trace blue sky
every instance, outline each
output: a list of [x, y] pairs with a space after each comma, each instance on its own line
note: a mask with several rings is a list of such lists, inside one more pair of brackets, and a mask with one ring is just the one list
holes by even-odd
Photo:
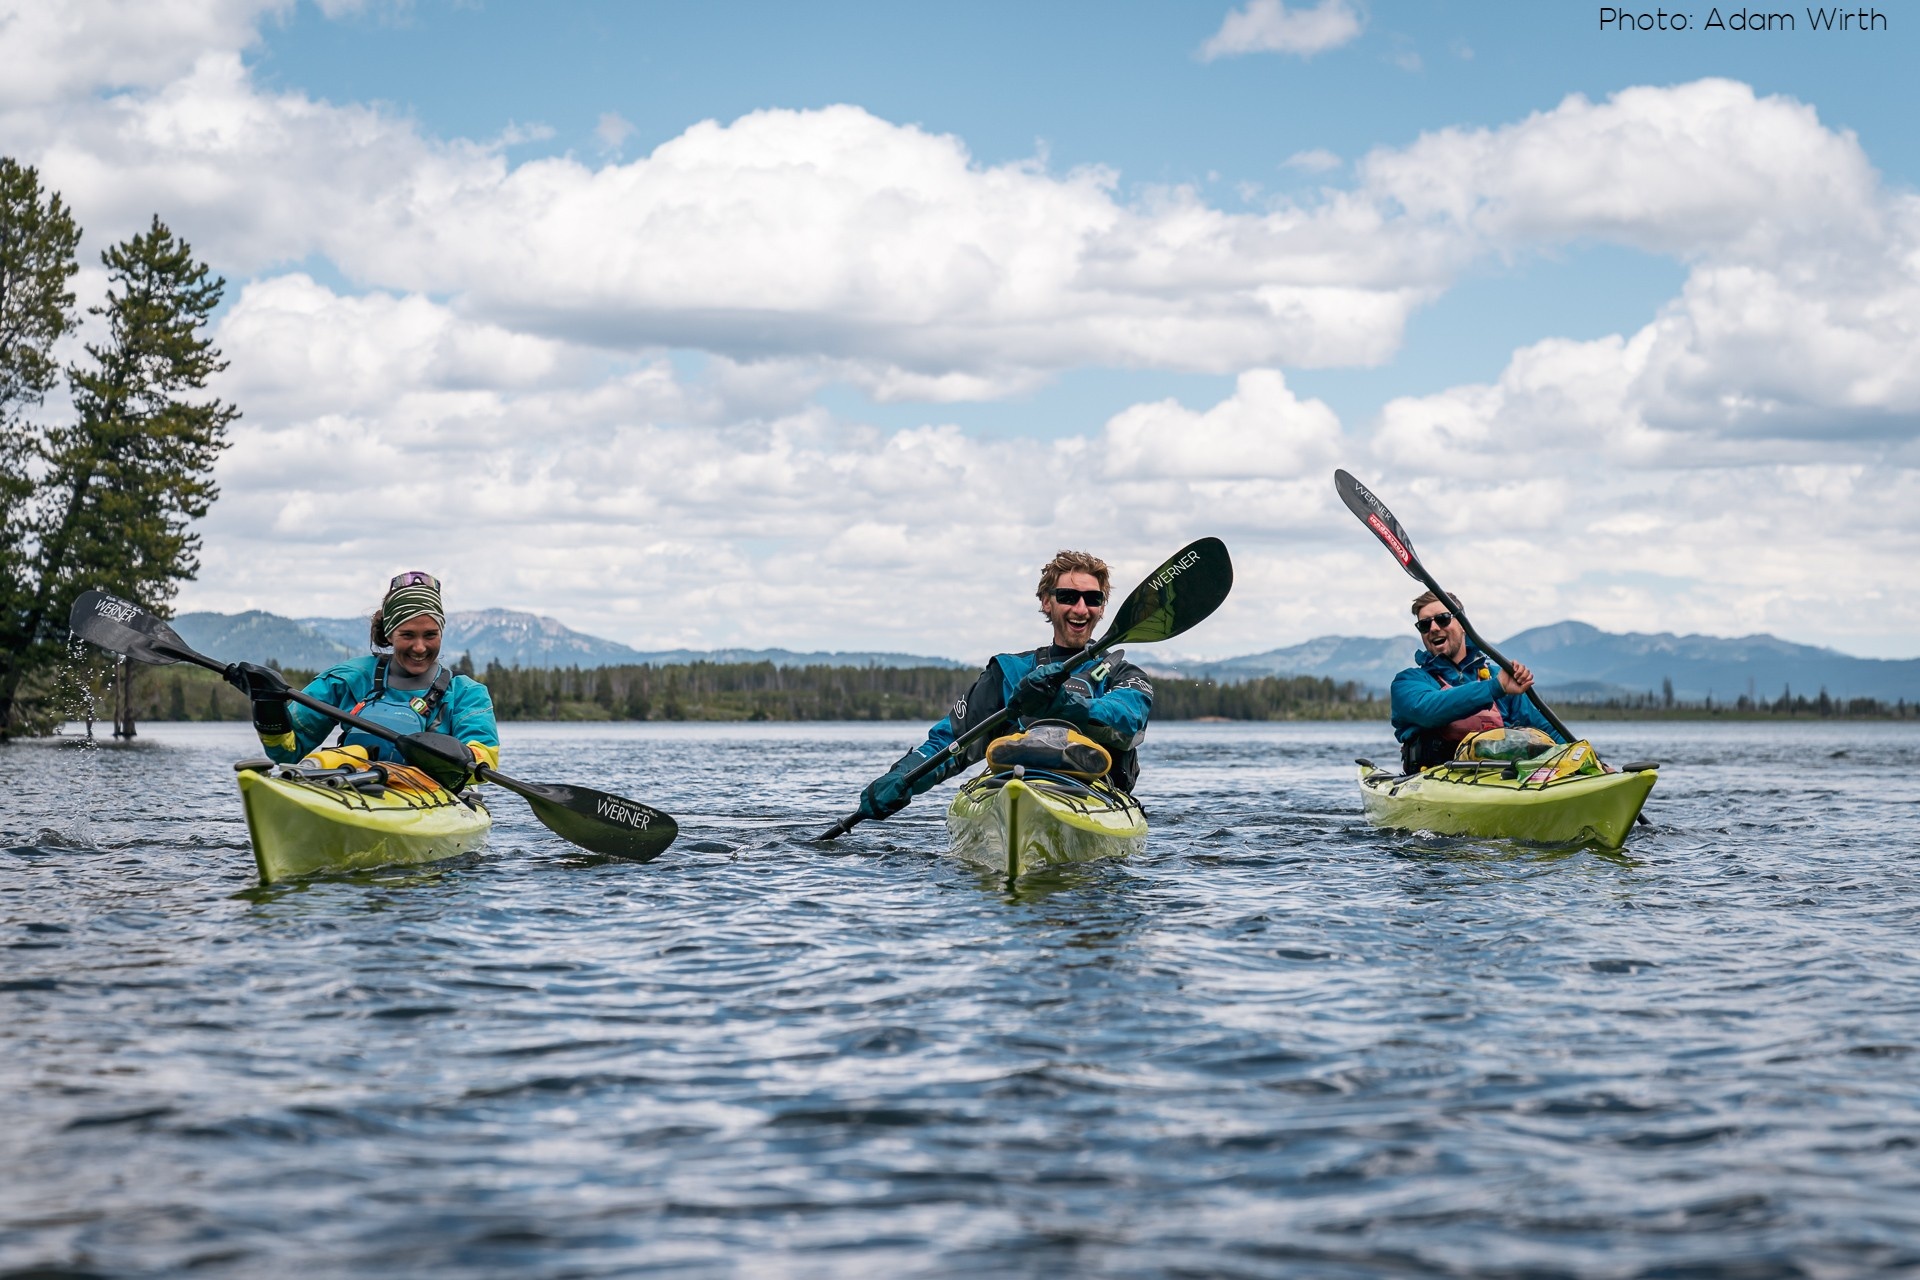
[[[224, 497], [206, 523], [206, 570], [181, 607], [354, 613], [383, 572], [431, 561], [465, 604], [528, 608], [643, 647], [749, 645], [903, 649], [971, 657], [1027, 639], [1031, 569], [1057, 545], [1087, 545], [1135, 575], [1193, 535], [1225, 536], [1242, 570], [1236, 600], [1185, 651], [1213, 656], [1398, 627], [1406, 582], [1331, 500], [1332, 465], [1369, 477], [1495, 632], [1573, 617], [1615, 630], [1776, 633], [1867, 654], [1910, 656], [1920, 607], [1908, 601], [1920, 399], [1913, 18], [1867, 33], [1602, 32], [1597, 5], [1325, 1], [1131, 6], [647, 5], [70, 0], [56, 10], [0, 0], [0, 56], [33, 72], [0, 89], [0, 149], [41, 166], [89, 227], [89, 251], [159, 210], [232, 282], [218, 337], [233, 363], [222, 390], [247, 412], [221, 470]], [[938, 610], [899, 607], [900, 583], [938, 584]]]

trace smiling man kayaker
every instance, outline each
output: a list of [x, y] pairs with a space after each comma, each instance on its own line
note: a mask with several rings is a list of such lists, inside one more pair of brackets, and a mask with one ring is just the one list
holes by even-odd
[[1051, 642], [1031, 652], [995, 655], [948, 715], [933, 726], [926, 739], [863, 790], [859, 812], [868, 819], [885, 818], [905, 807], [913, 797], [983, 758], [987, 741], [923, 777], [909, 790], [904, 780], [908, 773], [947, 748], [959, 736], [1003, 708], [1012, 707], [1021, 726], [1039, 720], [1063, 720], [1108, 750], [1114, 762], [1106, 780], [1122, 790], [1130, 790], [1138, 774], [1136, 746], [1145, 731], [1152, 706], [1153, 686], [1144, 674], [1116, 650], [1076, 669], [1056, 691], [1053, 686], [1068, 670], [1065, 662], [1094, 641], [1094, 628], [1104, 613], [1110, 586], [1107, 563], [1084, 552], [1061, 551], [1042, 569], [1036, 595], [1053, 632]]
[[1459, 742], [1471, 733], [1507, 726], [1538, 728], [1556, 742], [1565, 742], [1525, 696], [1535, 680], [1529, 668], [1516, 662], [1511, 676], [1469, 643], [1463, 626], [1452, 610], [1460, 608], [1457, 596], [1444, 601], [1430, 590], [1415, 598], [1411, 607], [1422, 642], [1415, 665], [1398, 673], [1391, 686], [1391, 722], [1401, 746], [1403, 770], [1410, 773], [1452, 759]]
[[[377, 652], [335, 666], [315, 677], [304, 693], [405, 735], [430, 731], [448, 734], [465, 744], [476, 762], [498, 766], [499, 738], [490, 695], [484, 685], [464, 675], [453, 675], [439, 660], [445, 616], [439, 580], [424, 572], [412, 571], [396, 576], [370, 622], [370, 645]], [[336, 722], [286, 699], [287, 685], [278, 671], [247, 662], [228, 666], [224, 678], [252, 699], [253, 722], [270, 759], [290, 763], [316, 751]], [[400, 763], [405, 757], [387, 741], [348, 727], [339, 747], [363, 752], [366, 758]]]

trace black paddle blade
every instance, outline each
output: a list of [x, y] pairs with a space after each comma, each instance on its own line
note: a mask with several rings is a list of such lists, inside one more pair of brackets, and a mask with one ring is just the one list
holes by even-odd
[[483, 780], [495, 783], [524, 797], [540, 821], [567, 841], [592, 852], [642, 862], [649, 862], [667, 849], [678, 836], [677, 822], [669, 815], [644, 804], [585, 787], [563, 784], [539, 784], [510, 779], [483, 765], [478, 771]]
[[1409, 576], [1422, 580], [1411, 539], [1391, 512], [1380, 499], [1343, 468], [1335, 471], [1336, 490], [1344, 503], [1375, 535], [1397, 559]]
[[157, 665], [169, 664], [197, 656], [165, 622], [130, 603], [97, 589], [89, 589], [76, 599], [70, 611], [69, 629], [82, 639], [109, 651], [143, 663]]
[[1100, 646], [1103, 650], [1114, 645], [1153, 642], [1171, 638], [1198, 624], [1214, 612], [1229, 594], [1233, 580], [1232, 564], [1223, 541], [1209, 537], [1193, 542], [1162, 564], [1122, 603]]

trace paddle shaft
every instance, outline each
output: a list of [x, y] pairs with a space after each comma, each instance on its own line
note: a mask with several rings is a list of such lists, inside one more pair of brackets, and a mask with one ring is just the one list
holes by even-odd
[[[1451, 607], [1467, 638], [1510, 676], [1514, 674], [1514, 665], [1478, 634], [1464, 610], [1421, 563], [1406, 533], [1395, 516], [1375, 494], [1344, 469], [1335, 469], [1335, 487], [1344, 504], [1368, 527], [1408, 573]], [[1528, 688], [1527, 695], [1542, 716], [1567, 742], [1574, 739], [1572, 732], [1547, 705], [1536, 689]]]
[[[1013, 714], [1012, 707], [1003, 707], [959, 736], [945, 748], [908, 773], [903, 782], [908, 787], [954, 758], [961, 756], [965, 749], [987, 733], [1005, 723]], [[1096, 658], [1117, 643], [1121, 637], [1111, 637], [1080, 651], [1064, 663], [1059, 683], [1063, 685], [1075, 669]], [[849, 815], [819, 838], [823, 840], [834, 840], [865, 820], [865, 815], [856, 812]]]
[[[1415, 555], [1408, 565], [1408, 569], [1446, 604], [1451, 608], [1460, 622], [1466, 638], [1509, 675], [1513, 674], [1515, 665], [1502, 655], [1476, 631], [1463, 608], [1457, 604], [1452, 596], [1443, 590]], [[1536, 688], [1528, 687], [1527, 696], [1534, 706], [1563, 739], [1569, 742], [1575, 740], [1575, 735], [1543, 700]]]
[[[287, 699], [309, 708], [339, 722], [391, 743], [398, 744], [403, 736], [389, 727], [373, 722], [289, 687], [285, 695]], [[211, 670], [224, 673], [227, 665], [200, 653], [159, 640], [153, 647], [175, 658]], [[436, 756], [470, 769], [484, 781], [494, 782], [512, 791], [521, 792], [524, 785], [499, 773], [484, 763], [472, 760], [460, 761], [433, 751]], [[433, 750], [428, 745], [418, 744], [424, 750]]]

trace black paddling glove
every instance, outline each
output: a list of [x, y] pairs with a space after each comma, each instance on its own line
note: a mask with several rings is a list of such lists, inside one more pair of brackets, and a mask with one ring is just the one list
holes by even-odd
[[225, 668], [222, 674], [226, 681], [251, 699], [253, 725], [262, 736], [273, 737], [294, 732], [287, 700], [289, 686], [277, 670], [251, 663], [235, 663]]

